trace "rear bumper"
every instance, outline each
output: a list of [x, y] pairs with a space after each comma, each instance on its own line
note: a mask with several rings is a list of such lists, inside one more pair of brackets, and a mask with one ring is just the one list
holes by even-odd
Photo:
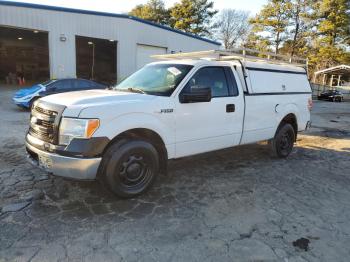
[[96, 179], [97, 172], [101, 161], [101, 157], [91, 158], [87, 158], [73, 157], [65, 156], [54, 153], [44, 151], [33, 146], [26, 141], [25, 145], [28, 153], [28, 159], [30, 163], [41, 168], [49, 173], [59, 176], [69, 178], [80, 180], [92, 180]]

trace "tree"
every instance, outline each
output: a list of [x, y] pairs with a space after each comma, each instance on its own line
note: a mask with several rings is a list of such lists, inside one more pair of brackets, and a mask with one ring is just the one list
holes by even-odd
[[318, 31], [322, 38], [324, 42], [332, 46], [342, 44], [349, 43], [350, 17], [350, 2], [347, 0], [323, 0], [316, 6], [319, 7], [316, 12], [319, 20]]
[[[245, 42], [243, 42], [242, 47], [244, 48], [257, 50], [261, 52], [272, 52], [271, 47], [270, 49], [271, 44], [270, 40], [257, 34], [253, 32], [251, 32], [248, 36]], [[259, 55], [262, 57], [264, 57], [265, 56]], [[251, 55], [256, 55], [255, 53]]]
[[311, 67], [317, 70], [343, 63], [350, 63], [349, 47], [350, 41], [350, 2], [347, 0], [320, 0], [313, 4], [313, 12], [311, 15], [316, 22], [314, 39], [312, 49], [311, 47], [309, 58]]
[[260, 33], [267, 33], [266, 39], [270, 40], [274, 47], [276, 55], [279, 53], [279, 49], [286, 37], [290, 23], [292, 4], [290, 0], [269, 0], [267, 6], [266, 4], [257, 16], [249, 21], [253, 26], [253, 32]]
[[290, 32], [291, 36], [291, 40], [286, 41], [284, 45], [285, 49], [288, 49], [288, 54], [293, 57], [295, 55], [300, 55], [305, 52], [305, 48], [307, 43], [306, 39], [309, 35], [309, 31], [312, 27], [309, 15], [308, 15], [311, 9], [312, 0], [291, 0], [291, 25], [290, 23], [291, 28]]
[[214, 25], [216, 37], [222, 41], [225, 49], [231, 49], [235, 47], [238, 42], [242, 42], [248, 34], [250, 29], [249, 19], [249, 13], [247, 12], [231, 9], [224, 9], [219, 13]]
[[181, 2], [177, 3], [170, 9], [171, 21], [171, 26], [177, 29], [190, 33], [202, 36], [206, 36], [210, 35], [210, 23], [213, 16], [218, 12], [215, 10], [213, 10], [213, 2], [206, 0], [181, 0]]
[[138, 5], [129, 12], [129, 16], [130, 15], [141, 18], [146, 20], [165, 25], [169, 25], [170, 16], [170, 12], [165, 7], [165, 3], [161, 0], [149, 0], [146, 4], [142, 5]]

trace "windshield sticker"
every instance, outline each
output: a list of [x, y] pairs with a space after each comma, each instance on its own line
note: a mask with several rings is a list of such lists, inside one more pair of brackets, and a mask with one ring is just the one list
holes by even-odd
[[171, 67], [167, 69], [169, 72], [176, 76], [177, 76], [182, 73], [181, 72], [179, 69], [178, 69], [174, 67]]

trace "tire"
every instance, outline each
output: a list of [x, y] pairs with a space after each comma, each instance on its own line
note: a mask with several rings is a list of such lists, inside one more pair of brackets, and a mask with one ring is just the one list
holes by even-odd
[[292, 152], [295, 140], [295, 132], [293, 126], [290, 124], [286, 123], [281, 126], [278, 129], [273, 139], [269, 141], [272, 151], [273, 156], [280, 158], [285, 158]]
[[104, 155], [102, 160], [98, 177], [104, 186], [120, 197], [125, 198], [131, 198], [146, 192], [151, 187], [159, 173], [159, 157], [157, 151], [153, 145], [148, 142], [141, 140], [128, 140], [124, 139], [117, 142], [108, 148]]

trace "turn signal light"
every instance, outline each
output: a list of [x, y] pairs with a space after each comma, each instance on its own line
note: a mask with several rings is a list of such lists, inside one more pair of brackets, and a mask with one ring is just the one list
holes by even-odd
[[88, 138], [92, 137], [92, 136], [97, 129], [98, 129], [99, 125], [100, 124], [98, 119], [92, 119], [88, 121], [88, 123], [86, 131], [86, 135]]

